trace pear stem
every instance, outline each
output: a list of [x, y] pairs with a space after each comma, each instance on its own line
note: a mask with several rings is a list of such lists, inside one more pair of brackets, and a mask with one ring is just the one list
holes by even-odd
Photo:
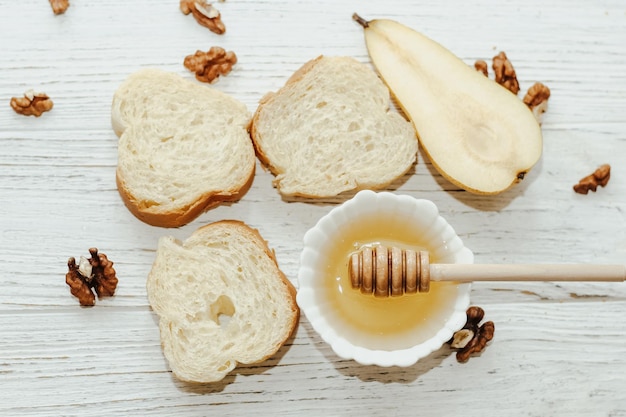
[[352, 16], [353, 20], [354, 20], [358, 23], [364, 28], [367, 28], [369, 25], [369, 21], [368, 21], [364, 19], [356, 13], [355, 12]]

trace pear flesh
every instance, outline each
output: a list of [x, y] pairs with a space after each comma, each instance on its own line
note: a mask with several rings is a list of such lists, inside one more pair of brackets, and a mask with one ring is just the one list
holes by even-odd
[[438, 43], [398, 22], [385, 19], [366, 21], [355, 15], [355, 19], [364, 27], [367, 49], [374, 65], [405, 113], [413, 123], [423, 149], [432, 163], [443, 176], [458, 186], [468, 191], [480, 194], [494, 194], [502, 192], [523, 178], [542, 155], [542, 138], [541, 129], [530, 109], [514, 94], [475, 70]]

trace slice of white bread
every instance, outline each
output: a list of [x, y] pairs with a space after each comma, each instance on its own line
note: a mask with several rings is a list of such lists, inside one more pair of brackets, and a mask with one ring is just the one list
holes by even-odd
[[296, 290], [279, 268], [274, 255], [258, 231], [239, 221], [223, 220], [199, 228], [183, 243], [171, 237], [160, 237], [155, 260], [147, 280], [147, 291], [150, 304], [159, 317], [160, 336], [164, 353], [174, 374], [181, 380], [193, 382], [211, 382], [221, 380], [239, 363], [250, 364], [265, 360], [278, 351], [294, 330], [298, 321], [299, 311], [295, 300]]
[[349, 190], [382, 188], [408, 171], [416, 160], [418, 141], [412, 125], [399, 114], [390, 109], [390, 93], [372, 69], [352, 58], [321, 56], [308, 62], [291, 76], [283, 88], [262, 98], [252, 120], [251, 133], [257, 155], [276, 177], [273, 183], [282, 195], [314, 198], [334, 196]]
[[135, 216], [148, 224], [165, 227], [177, 227], [188, 223], [204, 211], [224, 201], [236, 201], [246, 192], [253, 180], [256, 159], [248, 130], [251, 116], [246, 106], [226, 94], [207, 86], [187, 80], [175, 74], [155, 69], [145, 69], [130, 75], [115, 92], [112, 105], [112, 125], [119, 138], [118, 149], [117, 186], [124, 203]]

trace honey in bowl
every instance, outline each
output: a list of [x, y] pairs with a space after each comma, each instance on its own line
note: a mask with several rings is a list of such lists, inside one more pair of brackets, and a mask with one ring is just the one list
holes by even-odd
[[381, 219], [375, 215], [370, 219], [361, 219], [358, 224], [348, 223], [337, 231], [335, 239], [328, 243], [322, 256], [325, 260], [323, 294], [327, 303], [326, 307], [335, 310], [333, 325], [340, 335], [354, 344], [372, 350], [395, 350], [408, 348], [424, 342], [431, 338], [442, 328], [453, 313], [458, 295], [458, 285], [450, 282], [431, 282], [429, 292], [425, 293], [406, 294], [396, 297], [376, 297], [352, 288], [348, 272], [348, 266], [350, 255], [366, 246], [395, 246], [402, 249], [425, 250], [431, 252], [431, 262], [435, 263], [439, 261], [438, 252], [419, 236], [399, 218]]

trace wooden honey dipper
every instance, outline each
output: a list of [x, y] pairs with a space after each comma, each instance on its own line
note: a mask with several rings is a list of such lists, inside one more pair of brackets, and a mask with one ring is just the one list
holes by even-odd
[[460, 282], [483, 281], [587, 281], [622, 282], [626, 280], [626, 265], [552, 264], [519, 264], [515, 265], [493, 264], [430, 264], [428, 251], [417, 251], [393, 247], [377, 246], [375, 247], [366, 247], [350, 256], [348, 268], [352, 287], [366, 294], [373, 294], [378, 297], [385, 297], [429, 291], [431, 281], [451, 281]]

